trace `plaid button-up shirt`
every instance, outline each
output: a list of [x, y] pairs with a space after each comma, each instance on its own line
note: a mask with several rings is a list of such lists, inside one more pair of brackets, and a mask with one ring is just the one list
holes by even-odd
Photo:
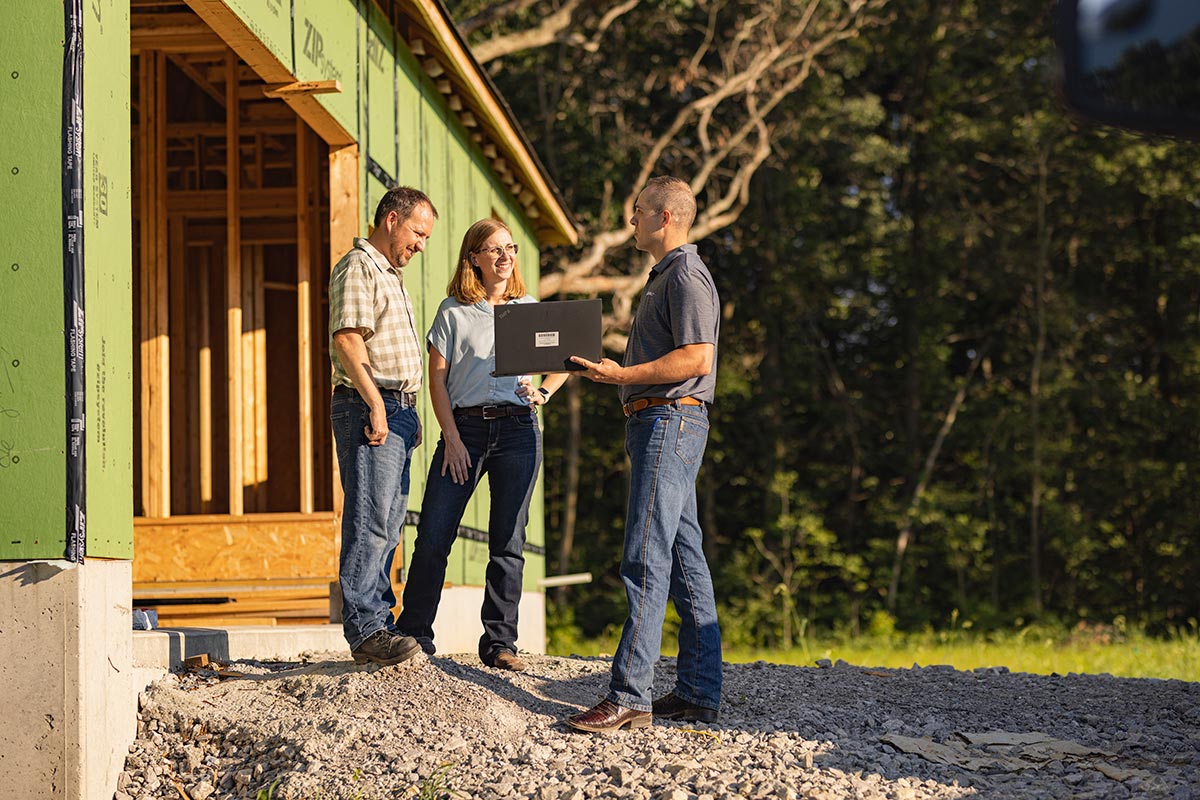
[[423, 364], [412, 303], [404, 285], [402, 271], [395, 268], [366, 238], [355, 238], [353, 249], [340, 259], [331, 273], [329, 294], [332, 377], [333, 385], [353, 386], [353, 382], [344, 368], [332, 343], [332, 335], [342, 329], [357, 329], [363, 336], [376, 383], [381, 387], [414, 394], [421, 388]]

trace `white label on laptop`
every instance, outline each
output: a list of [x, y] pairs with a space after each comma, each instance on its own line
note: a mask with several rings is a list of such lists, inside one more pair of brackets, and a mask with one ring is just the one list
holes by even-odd
[[539, 348], [550, 347], [559, 347], [560, 335], [558, 331], [547, 331], [545, 332], [535, 332], [535, 347]]

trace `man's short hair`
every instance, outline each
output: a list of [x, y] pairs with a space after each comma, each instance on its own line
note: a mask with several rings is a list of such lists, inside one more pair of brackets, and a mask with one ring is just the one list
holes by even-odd
[[389, 213], [396, 211], [400, 221], [406, 221], [418, 206], [423, 204], [429, 207], [435, 220], [438, 219], [438, 213], [431, 200], [425, 193], [415, 188], [404, 186], [400, 186], [391, 189], [384, 194], [377, 207], [374, 218], [374, 228], [381, 226]]
[[683, 230], [689, 230], [695, 219], [697, 210], [694, 193], [688, 183], [678, 178], [667, 176], [658, 176], [650, 179], [647, 183], [645, 189], [661, 209], [669, 210]]

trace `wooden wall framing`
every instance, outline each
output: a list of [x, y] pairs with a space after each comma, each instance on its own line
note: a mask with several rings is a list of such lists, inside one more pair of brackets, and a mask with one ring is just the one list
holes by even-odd
[[[328, 451], [328, 359], [324, 343], [327, 279], [333, 251], [328, 241], [343, 241], [358, 233], [358, 159], [329, 148], [283, 101], [264, 97], [256, 77], [229, 47], [195, 44], [181, 54], [155, 50], [153, 37], [138, 35], [135, 151], [138, 263], [136, 281], [138, 483], [134, 514], [142, 520], [190, 519], [197, 515], [238, 517], [266, 513], [331, 514], [337, 480]], [[348, 209], [330, 211], [328, 173], [339, 176], [338, 196]]]

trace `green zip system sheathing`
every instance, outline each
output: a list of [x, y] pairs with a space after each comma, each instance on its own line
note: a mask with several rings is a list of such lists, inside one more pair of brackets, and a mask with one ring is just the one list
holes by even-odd
[[[5, 141], [0, 210], [5, 220], [0, 285], [4, 311], [0, 316], [0, 514], [6, 522], [0, 541], [0, 559], [75, 558], [86, 555], [128, 558], [132, 555], [131, 498], [130, 261], [128, 78], [128, 8], [114, 0], [93, 0], [77, 18], [82, 46], [82, 128], [64, 112], [64, 5], [26, 2], [8, 9], [0, 49], [5, 55], [0, 140]], [[71, 121], [82, 134], [80, 171], [72, 193], [79, 213], [65, 219], [64, 172], [64, 124]], [[72, 305], [77, 336], [68, 333], [64, 270], [65, 237], [70, 248], [82, 248], [82, 279]], [[68, 389], [68, 360], [81, 370], [75, 392]], [[67, 402], [79, 403], [83, 413], [68, 414]], [[87, 533], [76, 542], [67, 534], [70, 528]], [[69, 461], [79, 467], [68, 482]]]

